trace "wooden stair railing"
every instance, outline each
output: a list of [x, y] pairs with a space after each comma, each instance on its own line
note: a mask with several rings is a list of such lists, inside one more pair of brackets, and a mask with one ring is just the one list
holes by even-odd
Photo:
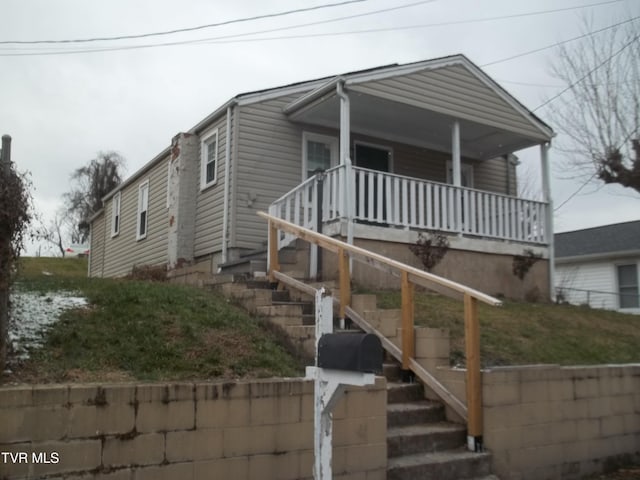
[[[278, 230], [294, 235], [301, 239], [337, 254], [339, 271], [339, 313], [342, 319], [347, 314], [359, 324], [375, 331], [366, 321], [350, 308], [351, 295], [349, 258], [400, 277], [401, 283], [402, 338], [400, 357], [403, 369], [411, 370], [447, 404], [467, 422], [469, 442], [481, 447], [483, 426], [482, 413], [482, 388], [480, 372], [480, 340], [477, 301], [494, 306], [502, 306], [502, 301], [474, 289], [405, 264], [376, 253], [344, 242], [294, 224], [263, 212], [257, 214], [268, 221], [269, 255], [269, 278], [274, 282], [279, 278], [278, 245]], [[414, 285], [424, 286], [448, 297], [464, 301], [465, 346], [466, 362], [466, 390], [467, 408], [458, 400], [432, 375], [419, 365], [415, 358], [414, 315]], [[394, 356], [398, 356], [397, 347], [392, 348], [383, 341], [383, 345]]]

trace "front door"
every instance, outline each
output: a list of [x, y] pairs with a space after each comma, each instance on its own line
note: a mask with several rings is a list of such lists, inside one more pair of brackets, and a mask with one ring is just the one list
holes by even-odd
[[[369, 223], [386, 223], [386, 203], [385, 199], [386, 191], [386, 183], [382, 183], [382, 192], [379, 188], [376, 174], [371, 172], [367, 172], [362, 175], [356, 175], [356, 217], [361, 221]], [[391, 150], [384, 147], [358, 143], [356, 141], [355, 148], [355, 166], [381, 172], [389, 172], [391, 165]], [[371, 204], [369, 192], [371, 186], [373, 202]], [[364, 179], [363, 185], [359, 184]], [[373, 177], [370, 182], [369, 176]]]

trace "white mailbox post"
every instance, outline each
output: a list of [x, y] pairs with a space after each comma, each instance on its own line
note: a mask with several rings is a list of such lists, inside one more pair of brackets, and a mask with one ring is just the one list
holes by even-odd
[[332, 333], [333, 329], [333, 300], [331, 296], [325, 294], [325, 290], [322, 288], [316, 292], [315, 305], [316, 362], [314, 367], [306, 367], [306, 379], [314, 379], [314, 480], [332, 480], [332, 411], [335, 405], [344, 392], [346, 386], [360, 386], [371, 385], [375, 383], [375, 375], [371, 373], [365, 373], [319, 368], [318, 363], [318, 343], [322, 335]]

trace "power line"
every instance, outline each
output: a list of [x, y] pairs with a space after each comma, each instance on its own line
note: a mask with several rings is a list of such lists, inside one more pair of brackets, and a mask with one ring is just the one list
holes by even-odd
[[582, 191], [595, 177], [598, 173], [595, 173], [587, 179], [583, 184], [558, 206], [554, 208], [554, 213], [564, 206], [566, 204]]
[[[72, 54], [141, 49], [192, 44], [217, 43], [237, 43], [245, 41], [262, 41], [271, 39], [269, 38], [260, 38], [244, 40], [224, 41], [224, 40], [260, 34], [318, 25], [379, 14], [412, 7], [424, 4], [436, 2], [438, 0], [422, 0], [416, 2], [388, 8], [356, 14], [324, 20], [258, 31], [241, 33], [209, 38], [178, 41], [155, 44], [135, 45], [112, 47], [100, 47], [92, 49], [63, 50], [43, 52], [39, 51], [24, 53], [0, 53], [0, 56], [40, 56]], [[296, 38], [299, 36], [291, 36], [291, 38]], [[10, 48], [10, 50], [15, 50], [15, 48]]]
[[[38, 56], [101, 52], [193, 44], [218, 43], [233, 43], [256, 42], [347, 35], [428, 28], [491, 21], [546, 14], [592, 7], [616, 3], [623, 0], [613, 0], [558, 9], [530, 12], [502, 16], [415, 25], [336, 32], [306, 34], [272, 37], [263, 37], [244, 39], [238, 38], [261, 34], [319, 25], [406, 8], [426, 3], [430, 3], [437, 0], [427, 0], [380, 10], [331, 19], [258, 31], [199, 39], [153, 44], [112, 47], [106, 47], [91, 49], [17, 53], [0, 53], [0, 56]], [[587, 36], [584, 35], [511, 57], [482, 65], [487, 66], [554, 47]], [[591, 33], [589, 35], [612, 28], [626, 22], [622, 22]]]
[[532, 50], [487, 63], [479, 66], [483, 67], [492, 66], [496, 64], [512, 60], [549, 49], [577, 40], [618, 27], [624, 24], [635, 21], [640, 18], [640, 16], [637, 16], [597, 30], [575, 37], [552, 44]]
[[577, 80], [573, 82], [557, 94], [548, 99], [544, 102], [532, 110], [534, 112], [550, 103], [581, 82], [602, 66], [608, 63], [630, 46], [636, 41], [637, 41], [640, 35], [637, 35], [624, 45], [616, 52], [590, 70], [584, 75]]
[[347, 0], [336, 3], [326, 4], [274, 13], [236, 19], [220, 22], [171, 30], [131, 35], [124, 35], [108, 37], [98, 37], [79, 39], [45, 40], [0, 40], [0, 44], [20, 44], [24, 45], [39, 44], [57, 44], [80, 43], [86, 43], [100, 41], [108, 41], [154, 37], [201, 30], [227, 25], [283, 16], [341, 6], [356, 3], [365, 2], [370, 0]]

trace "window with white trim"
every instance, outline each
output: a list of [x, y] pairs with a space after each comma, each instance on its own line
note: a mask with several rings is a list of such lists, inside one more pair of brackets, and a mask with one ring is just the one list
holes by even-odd
[[149, 191], [149, 181], [147, 180], [139, 185], [138, 190], [137, 224], [136, 239], [139, 240], [146, 238], [147, 235], [148, 225]]
[[636, 264], [629, 264], [627, 265], [618, 265], [617, 268], [618, 283], [619, 305], [621, 309], [628, 308], [640, 308], [640, 299], [638, 287], [638, 269]]
[[318, 171], [324, 171], [337, 165], [338, 149], [338, 139], [334, 137], [307, 132], [303, 132], [303, 179], [307, 179]]
[[216, 129], [209, 135], [202, 140], [201, 145], [201, 189], [204, 189], [216, 183], [217, 171], [218, 137], [218, 130]]
[[114, 237], [118, 235], [120, 230], [120, 221], [121, 215], [120, 217], [121, 203], [121, 192], [117, 192], [112, 199], [112, 222], [111, 237]]

